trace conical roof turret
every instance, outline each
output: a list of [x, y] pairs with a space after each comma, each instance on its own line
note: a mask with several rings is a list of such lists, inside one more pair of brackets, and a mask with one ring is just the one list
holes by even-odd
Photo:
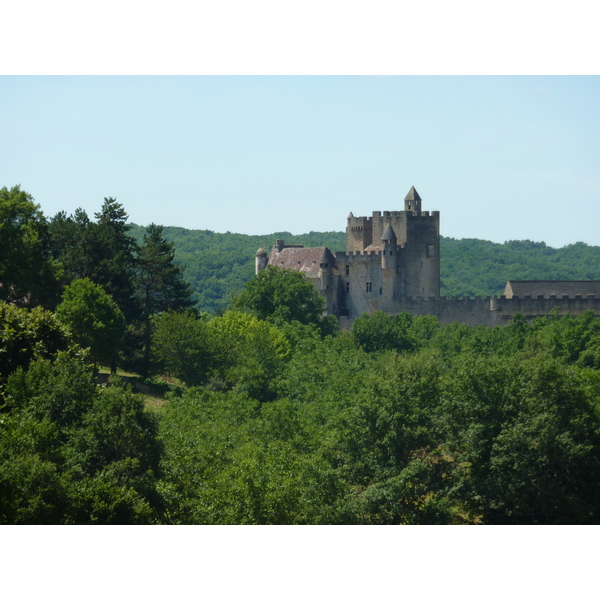
[[258, 249], [256, 253], [256, 256], [266, 256], [267, 254], [266, 250], [262, 247]]
[[421, 215], [421, 199], [414, 186], [412, 186], [404, 200], [405, 211], [410, 212], [416, 213], [417, 215]]
[[381, 239], [383, 241], [388, 241], [395, 242], [397, 241], [397, 237], [392, 227], [390, 222], [388, 222], [385, 229]]
[[405, 198], [405, 201], [417, 201], [421, 202], [421, 199], [419, 195], [414, 186], [412, 186], [409, 191]]
[[319, 258], [320, 267], [323, 268], [328, 268], [334, 265], [330, 263], [330, 256], [333, 259], [332, 255], [326, 247], [323, 247], [323, 248], [320, 259]]

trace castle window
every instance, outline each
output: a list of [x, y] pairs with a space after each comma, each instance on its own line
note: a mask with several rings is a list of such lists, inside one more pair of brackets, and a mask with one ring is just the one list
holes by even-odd
[[372, 282], [366, 282], [366, 291], [367, 293], [371, 293], [372, 291]]
[[380, 287], [379, 291], [379, 295], [382, 295], [382, 287]]
[[427, 245], [427, 258], [430, 258], [434, 256], [434, 245]]
[[350, 291], [350, 282], [346, 282], [345, 286], [346, 288], [346, 293], [349, 293]]
[[347, 277], [350, 273], [350, 266], [348, 263], [346, 266], [346, 275]]

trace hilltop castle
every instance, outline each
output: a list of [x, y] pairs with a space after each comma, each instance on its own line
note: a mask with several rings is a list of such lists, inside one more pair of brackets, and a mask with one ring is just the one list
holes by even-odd
[[413, 185], [405, 198], [403, 211], [374, 211], [371, 217], [354, 217], [351, 211], [347, 219], [346, 236], [346, 251], [333, 254], [327, 247], [305, 248], [301, 245], [285, 245], [284, 240], [277, 240], [269, 255], [261, 248], [256, 254], [256, 273], [270, 265], [301, 271], [310, 279], [326, 301], [326, 313], [338, 316], [341, 328], [349, 327], [353, 319], [362, 314], [381, 310], [391, 315], [404, 311], [414, 315], [436, 315], [441, 323], [457, 321], [473, 325], [495, 326], [508, 323], [515, 314], [520, 313], [529, 318], [548, 314], [556, 306], [561, 314], [569, 313], [576, 315], [590, 309], [600, 315], [600, 281], [508, 281], [503, 297], [448, 298], [440, 296], [440, 274], [439, 211], [422, 211], [422, 200]]

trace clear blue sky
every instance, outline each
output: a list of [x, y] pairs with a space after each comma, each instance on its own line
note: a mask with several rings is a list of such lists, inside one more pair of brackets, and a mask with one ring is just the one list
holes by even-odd
[[344, 230], [348, 213], [368, 216], [375, 210], [401, 210], [406, 193], [413, 184], [423, 199], [423, 209], [441, 211], [441, 235], [493, 240], [530, 239], [558, 247], [579, 241], [600, 246], [600, 77], [465, 77], [195, 76], [109, 77], [1, 76], [0, 91], [0, 187], [19, 185], [34, 196], [47, 216], [83, 207], [91, 217], [106, 196], [113, 196], [124, 205], [132, 221], [142, 225], [159, 224], [251, 234]]

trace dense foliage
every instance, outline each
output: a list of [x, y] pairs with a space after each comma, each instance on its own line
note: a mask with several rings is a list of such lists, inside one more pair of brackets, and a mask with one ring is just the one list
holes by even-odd
[[[591, 311], [576, 317], [551, 315], [528, 321], [518, 314], [506, 327], [472, 327], [462, 324], [440, 325], [435, 317], [375, 313], [357, 318], [350, 332], [339, 332], [334, 322], [322, 318], [322, 299], [303, 275], [270, 267], [255, 278], [241, 269], [228, 282], [236, 295], [228, 310], [224, 293], [213, 296], [212, 313], [195, 311], [168, 230], [152, 225], [136, 242], [121, 206], [109, 198], [92, 223], [81, 209], [69, 218], [62, 212], [48, 223], [27, 194], [5, 188], [0, 195], [3, 244], [12, 239], [19, 252], [0, 257], [3, 293], [9, 302], [0, 300], [0, 523], [358, 524], [600, 524], [600, 321]], [[537, 244], [511, 242], [503, 245], [444, 239], [448, 255], [455, 251], [461, 288], [493, 285], [473, 266], [471, 280], [459, 274], [471, 256], [459, 246], [471, 244], [481, 266], [491, 272], [506, 250], [524, 271], [510, 277], [597, 278], [593, 261], [598, 249], [578, 244], [559, 251]], [[111, 361], [121, 346], [120, 358], [145, 367], [170, 390], [159, 412], [151, 412], [137, 394], [116, 376], [99, 385], [93, 361]], [[254, 250], [268, 241], [252, 239], [247, 264], [251, 272]], [[561, 270], [575, 251], [579, 257], [569, 273]], [[21, 260], [22, 274], [6, 263], [9, 259]], [[209, 295], [215, 291], [207, 279], [199, 279]], [[240, 235], [229, 255], [233, 258], [242, 244]], [[306, 243], [335, 245], [323, 239]]]
[[53, 261], [49, 251], [49, 240], [48, 223], [38, 205], [33, 202], [33, 198], [16, 186], [9, 190], [5, 187], [0, 190], [0, 299], [20, 306], [52, 303], [56, 298], [58, 287], [56, 280], [58, 273], [58, 265]]
[[41, 307], [37, 307], [29, 311], [0, 301], [0, 385], [5, 382], [8, 376], [18, 368], [28, 369], [30, 363], [36, 360], [54, 357], [58, 352], [68, 350], [71, 345], [69, 332], [61, 323], [54, 313], [45, 310]]
[[27, 524], [120, 524], [149, 523], [155, 521], [160, 507], [160, 496], [155, 492], [161, 449], [156, 433], [156, 423], [143, 409], [143, 403], [119, 384], [103, 390], [95, 385], [93, 372], [79, 359], [60, 354], [54, 361], [46, 360], [33, 363], [27, 371], [19, 368], [9, 378], [2, 392], [5, 402], [0, 423], [0, 523]]
[[440, 246], [441, 274], [441, 294], [448, 296], [475, 296], [502, 295], [507, 280], [600, 280], [600, 247], [578, 242], [558, 249], [547, 246], [544, 242], [520, 241], [511, 240], [501, 244], [475, 239], [457, 239], [441, 237]]
[[326, 306], [323, 297], [316, 293], [313, 284], [300, 272], [268, 266], [245, 284], [241, 292], [234, 297], [231, 305], [231, 309], [247, 312], [259, 318], [276, 324], [291, 323], [295, 322], [307, 326], [313, 326], [324, 335], [332, 334], [338, 326], [334, 316], [322, 316]]
[[370, 333], [363, 327], [360, 342], [353, 333], [324, 338], [308, 337], [298, 345], [273, 378], [274, 399], [264, 404], [244, 390], [216, 391], [205, 385], [172, 398], [161, 420], [161, 436], [165, 445], [164, 476], [159, 485], [167, 506], [169, 523], [356, 523], [370, 524], [415, 523], [598, 523], [600, 519], [600, 376], [596, 370], [580, 366], [582, 357], [600, 341], [600, 330], [594, 317], [589, 314], [580, 317], [542, 318], [530, 324], [519, 318], [509, 327], [489, 329], [457, 325], [436, 327], [433, 318], [403, 316], [403, 332], [412, 345], [410, 349], [364, 348], [370, 334], [376, 340], [386, 318], [394, 328], [394, 317], [378, 316]]
[[[123, 326], [119, 320], [120, 335], [118, 339], [113, 335], [114, 344], [110, 350], [105, 342], [101, 355], [94, 349], [94, 357], [111, 363], [114, 369], [118, 361], [147, 375], [151, 359], [150, 341], [152, 316], [167, 310], [175, 310], [193, 307], [192, 291], [183, 278], [183, 268], [175, 262], [173, 244], [164, 239], [162, 227], [152, 224], [144, 232], [139, 244], [129, 233], [133, 226], [128, 224], [125, 208], [113, 198], [105, 198], [101, 211], [95, 214], [96, 221], [91, 221], [83, 209], [77, 209], [73, 215], [67, 216], [65, 212], [60, 212], [51, 219], [48, 228], [48, 251], [57, 267], [59, 275], [56, 282], [65, 294], [76, 282], [84, 280], [90, 285], [100, 286], [103, 291], [95, 294], [106, 293], [125, 319]], [[79, 330], [79, 342], [89, 344], [93, 338], [88, 335], [93, 327], [97, 333], [109, 327], [103, 319], [98, 320], [90, 316], [86, 325], [85, 342]], [[81, 284], [77, 282], [80, 298], [82, 293]], [[114, 324], [119, 319], [109, 318]], [[73, 298], [69, 298], [69, 304], [73, 305]], [[64, 306], [61, 313], [66, 314]]]
[[124, 315], [112, 298], [105, 292], [103, 288], [86, 278], [76, 280], [66, 287], [63, 293], [61, 304], [56, 308], [56, 314], [59, 319], [71, 332], [75, 341], [81, 346], [89, 349], [91, 358], [98, 364], [107, 364], [116, 365], [119, 350], [122, 342], [125, 325]]

